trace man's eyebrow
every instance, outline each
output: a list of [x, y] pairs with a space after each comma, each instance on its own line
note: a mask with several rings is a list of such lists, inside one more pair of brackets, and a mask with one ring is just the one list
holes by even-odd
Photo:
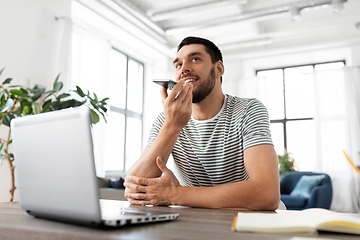
[[[190, 53], [186, 56], [189, 57], [196, 56], [197, 55], [201, 55], [199, 56], [204, 55], [203, 53], [199, 52], [193, 52], [191, 53]], [[173, 60], [173, 64], [175, 64], [179, 59], [180, 58], [176, 58]]]

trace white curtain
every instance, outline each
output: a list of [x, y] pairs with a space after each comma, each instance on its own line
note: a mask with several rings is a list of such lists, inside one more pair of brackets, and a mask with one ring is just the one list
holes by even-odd
[[71, 57], [72, 35], [72, 21], [71, 19], [67, 17], [62, 17], [64, 18], [59, 18], [57, 21], [62, 24], [63, 24], [63, 30], [62, 34], [60, 50], [59, 55], [59, 71], [61, 74], [60, 80], [64, 83], [64, 89], [67, 89], [66, 90], [70, 88], [71, 78]]
[[[77, 85], [81, 87], [83, 91], [90, 91], [90, 93], [95, 92], [100, 99], [108, 96], [108, 74], [109, 56], [111, 48], [109, 41], [74, 23], [72, 34], [73, 34], [72, 45], [72, 66], [71, 85], [71, 89], [76, 89]], [[97, 175], [102, 177], [105, 176], [104, 161], [102, 161], [104, 154], [104, 138], [106, 130], [107, 130], [106, 125], [102, 119], [102, 120], [93, 127], [94, 151]]]
[[[322, 172], [329, 174], [332, 180], [333, 188], [333, 197], [331, 209], [340, 212], [360, 212], [360, 186], [358, 176], [345, 157], [342, 151], [346, 151], [355, 163], [360, 165], [360, 76], [360, 69], [355, 67], [346, 67], [342, 69], [318, 71], [310, 74], [314, 79], [314, 88], [316, 112], [315, 116], [316, 146], [317, 151], [313, 171]], [[271, 101], [272, 96], [268, 91], [267, 83], [265, 78], [255, 77], [241, 81], [239, 91], [239, 96], [244, 97], [255, 97], [259, 99], [267, 106]], [[305, 74], [303, 78], [309, 78], [309, 74]]]
[[316, 110], [315, 123], [316, 121], [317, 150], [317, 161], [315, 165], [315, 171], [328, 173], [331, 177], [333, 185], [333, 199], [331, 209], [343, 212], [360, 212], [359, 201], [359, 180], [356, 172], [350, 165], [342, 151], [345, 151], [356, 164], [359, 164], [358, 159], [358, 152], [360, 152], [360, 87], [359, 68], [349, 67], [328, 71], [320, 71], [314, 73], [315, 81]]

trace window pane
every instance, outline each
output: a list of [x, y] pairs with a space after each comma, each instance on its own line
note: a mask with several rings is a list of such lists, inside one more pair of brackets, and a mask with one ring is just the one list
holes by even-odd
[[344, 67], [344, 62], [333, 62], [335, 63], [331, 63], [319, 64], [315, 65], [315, 70], [318, 71], [325, 70], [329, 70], [338, 69]]
[[128, 84], [128, 104], [127, 102], [128, 109], [139, 113], [142, 113], [143, 93], [143, 65], [133, 60], [129, 60]]
[[105, 150], [105, 169], [113, 171], [120, 171], [124, 170], [124, 145], [125, 115], [111, 111], [108, 112], [107, 126]]
[[302, 121], [291, 121], [287, 123], [287, 149], [288, 151], [294, 159], [300, 171], [313, 171], [315, 166], [314, 165], [316, 161], [317, 154], [315, 145], [316, 143], [315, 124], [313, 120], [306, 120]]
[[271, 123], [270, 125], [271, 135], [275, 150], [278, 155], [283, 155], [284, 153], [284, 138], [283, 123]]
[[139, 119], [131, 118], [129, 117], [127, 121], [127, 125], [126, 144], [126, 170], [130, 169], [131, 166], [137, 161], [140, 156], [142, 148], [142, 121]]
[[285, 69], [285, 86], [286, 108], [286, 116], [288, 119], [301, 118], [310, 118], [314, 117], [315, 109], [314, 83], [314, 81], [312, 74], [307, 74], [313, 72], [313, 66], [306, 66], [304, 67], [289, 68]]
[[269, 113], [269, 118], [272, 119], [280, 119], [284, 118], [284, 110], [283, 87], [283, 73], [282, 69], [278, 69], [276, 70], [260, 71], [256, 74], [260, 77], [265, 77], [264, 86], [258, 86], [265, 88], [266, 95], [266, 99], [263, 100], [266, 104], [267, 109]]
[[110, 53], [109, 70], [109, 104], [116, 107], [120, 108], [125, 109], [126, 97], [126, 85], [127, 63], [127, 59], [125, 55], [116, 50], [112, 49]]

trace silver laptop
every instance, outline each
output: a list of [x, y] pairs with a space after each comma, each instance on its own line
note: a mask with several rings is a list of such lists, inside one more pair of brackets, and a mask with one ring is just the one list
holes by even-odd
[[17, 182], [19, 191], [19, 198], [21, 207], [33, 216], [66, 222], [96, 226], [120, 226], [132, 224], [171, 220], [178, 218], [179, 214], [175, 212], [155, 212], [150, 208], [144, 211], [131, 208], [125, 201], [105, 200], [99, 199], [99, 188], [95, 168], [91, 128], [91, 120], [89, 108], [83, 107], [74, 108], [17, 118], [11, 121], [11, 128], [13, 143], [13, 148], [16, 165]]

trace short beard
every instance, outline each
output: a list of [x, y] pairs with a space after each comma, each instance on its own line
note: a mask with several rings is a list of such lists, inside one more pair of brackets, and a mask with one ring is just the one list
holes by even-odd
[[192, 103], [199, 103], [205, 99], [213, 90], [215, 86], [216, 81], [216, 77], [214, 67], [213, 67], [209, 75], [204, 84], [204, 86], [198, 86], [199, 88], [197, 91], [193, 92], [193, 96]]

